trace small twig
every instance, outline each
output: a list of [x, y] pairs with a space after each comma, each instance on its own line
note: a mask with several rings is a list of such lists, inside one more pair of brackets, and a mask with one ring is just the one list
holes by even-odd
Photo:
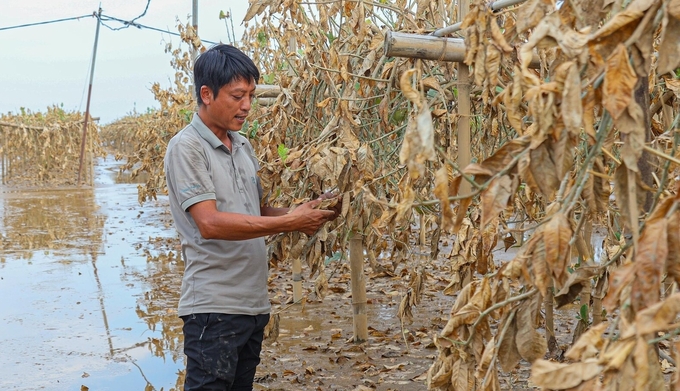
[[475, 322], [470, 326], [470, 335], [468, 339], [464, 341], [455, 340], [445, 337], [441, 337], [452, 343], [458, 345], [467, 346], [472, 340], [474, 336], [476, 328], [483, 319], [494, 311], [507, 305], [508, 304], [525, 299], [533, 295], [539, 291], [535, 288], [525, 293], [512, 297], [502, 302], [496, 304], [490, 307], [486, 310], [482, 312]]
[[680, 328], [678, 324], [673, 324], [675, 325], [671, 325], [671, 327], [676, 327], [674, 330], [660, 337], [653, 339], [647, 341], [648, 344], [655, 344], [662, 341], [667, 340], [674, 337], [679, 334], [680, 334]]
[[613, 180], [613, 178], [612, 177], [602, 173], [591, 170], [588, 170], [588, 173], [592, 175], [606, 180], [609, 181]]
[[610, 151], [603, 147], [601, 147], [602, 152], [615, 162], [617, 166], [621, 164], [621, 161], [614, 156]]
[[674, 163], [680, 165], [680, 160], [678, 160], [678, 159], [668, 155], [649, 146], [645, 145], [642, 147], [647, 151], [661, 158]]

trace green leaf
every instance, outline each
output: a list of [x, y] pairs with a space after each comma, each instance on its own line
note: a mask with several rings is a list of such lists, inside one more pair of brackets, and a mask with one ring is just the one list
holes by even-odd
[[580, 308], [580, 318], [583, 322], [587, 322], [588, 320], [588, 306], [587, 304], [583, 304]]
[[284, 163], [288, 157], [289, 149], [283, 144], [279, 144], [277, 149], [279, 156], [282, 160]]
[[398, 109], [400, 110], [396, 110], [393, 112], [390, 120], [393, 125], [400, 125], [406, 118], [407, 114], [407, 110], [405, 109]]
[[249, 126], [248, 138], [250, 139], [254, 139], [260, 126], [258, 120], [254, 120], [250, 127]]
[[184, 120], [187, 124], [191, 122], [193, 115], [193, 111], [188, 109], [182, 109], [181, 108], [180, 113], [183, 117]]
[[265, 47], [267, 46], [268, 37], [267, 36], [263, 31], [260, 31], [257, 36], [257, 40], [260, 45], [260, 46]]

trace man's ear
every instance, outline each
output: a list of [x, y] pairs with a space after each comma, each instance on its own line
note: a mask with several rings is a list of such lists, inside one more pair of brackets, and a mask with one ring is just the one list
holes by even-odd
[[213, 92], [208, 86], [204, 85], [200, 87], [200, 96], [203, 104], [208, 106], [213, 99]]

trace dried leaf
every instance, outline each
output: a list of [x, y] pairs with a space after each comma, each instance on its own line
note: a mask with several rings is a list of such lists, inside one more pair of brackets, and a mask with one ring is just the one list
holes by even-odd
[[665, 2], [664, 16], [662, 22], [662, 27], [661, 40], [658, 49], [659, 58], [657, 68], [658, 74], [663, 74], [674, 71], [680, 64], [680, 40], [677, 39], [680, 35], [680, 12], [677, 11], [680, 9], [680, 2], [679, 0]]
[[668, 276], [667, 278], [672, 278], [680, 287], [680, 214], [676, 212], [675, 214], [668, 219], [667, 231], [668, 249], [668, 255], [666, 260], [665, 269]]
[[518, 185], [518, 181], [511, 179], [509, 175], [505, 175], [493, 179], [486, 190], [482, 193], [481, 198], [482, 219], [479, 227], [483, 228], [500, 214], [504, 210], [508, 207], [509, 202]]
[[518, 351], [522, 358], [532, 363], [544, 356], [547, 350], [547, 343], [544, 335], [540, 334], [537, 330], [536, 322], [538, 310], [541, 302], [541, 295], [535, 295], [531, 298], [524, 302], [518, 307], [517, 318], [517, 324], [518, 330], [516, 336], [516, 346]]
[[548, 389], [566, 389], [575, 387], [579, 385], [583, 382], [591, 379], [600, 374], [602, 370], [602, 366], [598, 365], [596, 360], [591, 360], [584, 362], [578, 362], [571, 364], [565, 364], [539, 359], [532, 364], [530, 381], [536, 385]]
[[535, 27], [543, 18], [547, 14], [552, 10], [552, 8], [549, 1], [537, 0], [531, 0], [521, 5], [517, 11], [516, 30], [521, 33]]
[[633, 91], [637, 81], [637, 77], [629, 61], [628, 52], [623, 44], [619, 44], [616, 49], [607, 60], [605, 71], [603, 101], [603, 105], [609, 112], [614, 120], [618, 119], [623, 112], [627, 108], [633, 97]]
[[631, 297], [631, 304], [634, 310], [637, 312], [654, 304], [659, 301], [660, 288], [663, 270], [668, 253], [667, 238], [667, 218], [659, 218], [647, 221], [642, 234], [640, 238], [635, 260], [636, 270], [636, 277], [632, 284]]
[[633, 359], [635, 367], [635, 391], [660, 390], [665, 389], [665, 384], [659, 363], [658, 355], [652, 346], [648, 344], [646, 338], [638, 338], [633, 354]]
[[643, 17], [645, 12], [657, 1], [653, 0], [633, 0], [624, 11], [618, 12], [602, 27], [596, 32], [592, 38], [594, 40], [608, 36]]
[[566, 280], [567, 276], [566, 266], [570, 256], [570, 242], [572, 234], [572, 230], [566, 215], [563, 213], [559, 212], [551, 217], [544, 230], [543, 236], [545, 244], [546, 262], [557, 284], [556, 288], [560, 289]]
[[440, 209], [442, 213], [442, 227], [446, 232], [452, 229], [454, 225], [454, 220], [455, 216], [449, 202], [449, 197], [451, 196], [449, 193], [450, 186], [449, 185], [449, 171], [445, 165], [437, 171], [435, 175], [435, 187], [433, 191], [435, 195], [440, 201]]
[[415, 119], [411, 118], [408, 123], [399, 157], [402, 164], [407, 164], [410, 176], [414, 179], [421, 177], [425, 171], [424, 162], [435, 160], [436, 156], [434, 148], [434, 131], [431, 112], [427, 104], [423, 103]]
[[[517, 327], [516, 316], [513, 316], [498, 350], [498, 357], [502, 370], [507, 373], [513, 370], [522, 358], [517, 348], [516, 341]], [[510, 314], [514, 313], [516, 315], [517, 310], [515, 308], [509, 312], [508, 311], [498, 326], [498, 330], [503, 330], [509, 318]]]
[[675, 293], [661, 302], [651, 306], [637, 313], [635, 323], [637, 334], [642, 336], [677, 327], [677, 324], [673, 323], [680, 312], [680, 293]]
[[573, 346], [566, 352], [565, 357], [575, 361], [585, 361], [592, 358], [595, 358], [604, 344], [604, 339], [602, 338], [602, 334], [609, 325], [606, 323], [601, 323], [592, 327], [584, 333], [581, 336]]
[[555, 302], [558, 308], [573, 302], [578, 296], [584, 287], [590, 287], [591, 278], [598, 276], [602, 272], [602, 268], [598, 266], [582, 266], [577, 268], [574, 272], [570, 274], [567, 280], [560, 291], [555, 296]]
[[530, 159], [529, 169], [537, 187], [531, 189], [544, 195], [549, 199], [552, 199], [559, 188], [562, 179], [557, 174], [557, 169], [550, 155], [547, 145], [542, 143], [530, 152]]
[[[629, 230], [637, 232], [638, 228], [639, 200], [643, 200], [644, 192], [638, 184], [639, 173], [634, 172], [626, 167], [626, 165], [620, 165], [616, 170], [614, 174], [614, 187], [615, 201], [619, 208], [621, 216], [624, 216], [623, 221]], [[630, 176], [628, 171], [631, 171]], [[634, 189], [632, 192], [631, 187]]]
[[579, 74], [578, 68], [576, 63], [572, 62], [568, 69], [567, 75], [564, 81], [564, 89], [562, 95], [561, 111], [564, 123], [568, 131], [578, 136], [580, 133], [583, 115], [583, 108], [581, 100], [581, 80]]

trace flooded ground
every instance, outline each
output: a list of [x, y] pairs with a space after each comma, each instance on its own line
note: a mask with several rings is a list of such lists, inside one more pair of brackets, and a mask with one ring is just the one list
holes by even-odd
[[[32, 190], [0, 190], [0, 316], [3, 320], [0, 336], [0, 390], [130, 390], [182, 390], [184, 361], [182, 350], [181, 322], [176, 313], [183, 263], [177, 257], [177, 239], [167, 208], [167, 197], [139, 206], [136, 184], [116, 175], [118, 163], [110, 158], [97, 163], [94, 189]], [[444, 256], [435, 261], [423, 260], [421, 264], [429, 274], [422, 303], [414, 309], [414, 323], [402, 324], [396, 315], [401, 299], [408, 289], [408, 271], [401, 264], [392, 276], [368, 278], [368, 311], [369, 340], [361, 345], [350, 342], [353, 335], [350, 277], [347, 262], [333, 262], [327, 266], [330, 292], [323, 302], [313, 300], [313, 281], [305, 281], [303, 288], [306, 304], [286, 305], [292, 295], [292, 274], [286, 263], [270, 274], [270, 297], [281, 319], [278, 339], [263, 346], [262, 361], [256, 376], [255, 390], [426, 390], [426, 373], [437, 353], [431, 338], [445, 326], [454, 298], [439, 294], [448, 284], [450, 268]], [[501, 379], [504, 389], [529, 390], [527, 364]], [[558, 325], [560, 343], [568, 343], [575, 320], [572, 312], [563, 314], [565, 321]], [[512, 252], [497, 248], [495, 259], [512, 259]]]
[[174, 238], [174, 230], [160, 224], [164, 208], [140, 207], [137, 201], [137, 185], [116, 179], [115, 163], [111, 157], [97, 166], [96, 185], [94, 189], [34, 190], [10, 190], [0, 188], [0, 239], [0, 316], [3, 320], [0, 342], [4, 354], [0, 355], [0, 390], [80, 390], [83, 385], [93, 390], [144, 390], [150, 383], [156, 390], [174, 388], [183, 363], [179, 348], [170, 341], [179, 337], [166, 335], [166, 329], [175, 329], [179, 324], [173, 314], [176, 300], [171, 294], [160, 299], [168, 316], [162, 317], [155, 313], [156, 297], [167, 291], [177, 289], [177, 266], [165, 277], [173, 283], [159, 287], [153, 276], [173, 262], [149, 262], [143, 250], [151, 242]]

